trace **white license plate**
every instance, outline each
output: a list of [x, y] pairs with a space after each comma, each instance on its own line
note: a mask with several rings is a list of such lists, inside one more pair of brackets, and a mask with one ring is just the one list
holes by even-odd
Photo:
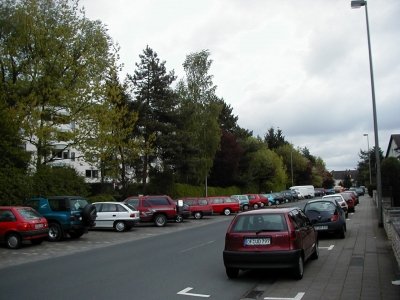
[[251, 246], [266, 245], [270, 245], [271, 241], [270, 242], [270, 238], [246, 238], [244, 241], [245, 246]]
[[42, 224], [35, 224], [35, 229], [40, 229], [44, 227], [44, 225]]
[[315, 230], [327, 230], [328, 228], [328, 226], [314, 226]]

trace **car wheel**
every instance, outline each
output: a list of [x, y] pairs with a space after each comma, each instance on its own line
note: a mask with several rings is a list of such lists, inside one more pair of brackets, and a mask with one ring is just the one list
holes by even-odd
[[31, 242], [33, 245], [40, 245], [43, 241], [43, 239], [41, 238], [35, 238], [37, 239], [32, 239]]
[[259, 207], [259, 205], [258, 204], [254, 204], [253, 207], [254, 209], [258, 209]]
[[277, 205], [281, 204], [280, 203], [278, 200], [274, 203]]
[[314, 247], [314, 251], [312, 255], [311, 254], [311, 259], [315, 260], [318, 259], [319, 255], [319, 249], [318, 242], [317, 240]]
[[180, 223], [183, 222], [183, 217], [181, 215], [177, 215], [177, 216], [175, 220], [176, 223]]
[[260, 203], [260, 206], [261, 208], [264, 207], [264, 203]]
[[126, 230], [126, 226], [125, 222], [121, 221], [117, 221], [116, 223], [115, 221], [114, 227], [117, 232], [122, 232]]
[[244, 205], [243, 207], [243, 211], [244, 209], [245, 211], [249, 209], [249, 205]]
[[201, 219], [203, 216], [201, 212], [195, 212], [194, 214], [194, 218], [197, 219]]
[[268, 202], [268, 206], [272, 206], [273, 205], [272, 202]]
[[167, 220], [166, 216], [162, 214], [159, 214], [155, 216], [154, 222], [157, 227], [162, 227], [166, 225], [167, 221]]
[[227, 216], [231, 214], [231, 210], [229, 208], [225, 208], [223, 212], [223, 214]]
[[228, 278], [233, 279], [237, 278], [239, 273], [239, 269], [235, 268], [232, 268], [226, 267], [226, 273], [228, 277]]
[[20, 248], [22, 243], [21, 238], [17, 233], [11, 233], [7, 235], [6, 242], [7, 247], [11, 249], [16, 249]]
[[298, 259], [298, 262], [295, 268], [295, 270], [294, 275], [296, 279], [301, 279], [303, 278], [304, 270], [304, 261], [302, 255], [300, 255]]
[[52, 242], [59, 241], [63, 238], [63, 232], [61, 226], [57, 223], [50, 223], [49, 225], [48, 240]]

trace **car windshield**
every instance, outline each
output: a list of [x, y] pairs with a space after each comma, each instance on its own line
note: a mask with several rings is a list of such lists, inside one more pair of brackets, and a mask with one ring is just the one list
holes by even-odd
[[41, 218], [41, 215], [37, 212], [34, 210], [27, 208], [19, 208], [18, 210], [22, 217], [27, 220], [31, 220]]
[[88, 206], [88, 201], [84, 199], [70, 199], [70, 205], [71, 209], [80, 210], [82, 210], [87, 204]]
[[134, 210], [135, 212], [136, 208], [134, 206], [128, 203], [125, 204], [125, 205], [132, 210]]
[[238, 216], [236, 221], [232, 229], [232, 232], [256, 232], [256, 233], [264, 231], [287, 231], [287, 228], [284, 216], [281, 214], [251, 214], [247, 215]]

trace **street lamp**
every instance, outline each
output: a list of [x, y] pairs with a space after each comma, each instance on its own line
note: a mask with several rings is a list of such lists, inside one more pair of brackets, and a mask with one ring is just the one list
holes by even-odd
[[370, 71], [371, 89], [372, 95], [373, 115], [374, 127], [375, 145], [376, 167], [376, 176], [377, 192], [378, 214], [378, 223], [381, 228], [383, 226], [382, 205], [382, 195], [381, 172], [381, 166], [380, 164], [378, 131], [376, 107], [374, 82], [373, 69], [370, 38], [369, 27], [368, 13], [367, 6], [367, 1], [359, 0], [355, 0], [351, 1], [351, 8], [359, 8], [363, 5], [365, 8], [366, 22], [368, 42], [369, 59]]
[[368, 156], [369, 172], [369, 180], [370, 186], [372, 185], [372, 181], [371, 166], [370, 152], [369, 143], [369, 136], [368, 134], [364, 134], [362, 135], [367, 137]]

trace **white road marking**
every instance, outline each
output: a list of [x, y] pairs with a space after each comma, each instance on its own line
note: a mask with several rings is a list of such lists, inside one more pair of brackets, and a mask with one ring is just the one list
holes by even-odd
[[333, 249], [334, 247], [334, 245], [330, 245], [329, 247], [323, 247], [319, 246], [319, 249], [327, 249], [329, 251]]
[[177, 293], [179, 295], [191, 296], [196, 297], [200, 297], [207, 298], [211, 296], [209, 295], [200, 294], [188, 293], [188, 292], [193, 289], [192, 287], [188, 287]]
[[294, 298], [289, 298], [273, 297], [266, 297], [263, 299], [270, 300], [298, 300], [302, 299], [302, 298], [305, 294], [304, 292], [300, 292], [302, 293], [298, 293]]
[[215, 240], [207, 242], [206, 242], [192, 247], [181, 250], [180, 253], [182, 253], [190, 251], [194, 249], [198, 248], [211, 244], [215, 242]]

